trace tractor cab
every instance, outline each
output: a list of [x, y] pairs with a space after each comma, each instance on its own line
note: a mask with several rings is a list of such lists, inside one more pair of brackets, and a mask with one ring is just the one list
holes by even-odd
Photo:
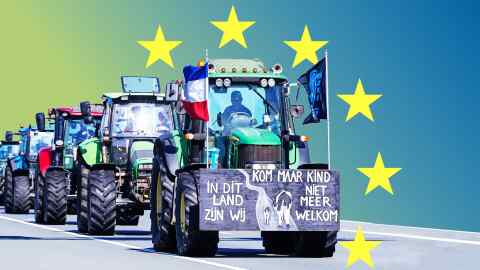
[[53, 123], [49, 123], [48, 127], [40, 130], [35, 127], [22, 128], [19, 130], [20, 138], [20, 150], [19, 155], [14, 158], [12, 164], [13, 170], [20, 169], [30, 169], [30, 175], [33, 179], [36, 173], [36, 168], [37, 158], [39, 151], [44, 148], [51, 147], [53, 140], [53, 127], [54, 129]]
[[1, 141], [0, 148], [0, 197], [4, 196], [3, 195], [3, 182], [5, 175], [5, 171], [7, 164], [8, 159], [10, 159], [19, 154], [19, 142], [13, 140], [13, 133], [9, 131], [7, 131], [5, 135], [5, 139]]

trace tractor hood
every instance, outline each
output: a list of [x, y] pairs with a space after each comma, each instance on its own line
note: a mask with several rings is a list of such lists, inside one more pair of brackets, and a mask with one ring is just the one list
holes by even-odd
[[280, 138], [273, 132], [269, 130], [265, 129], [261, 129], [249, 127], [244, 127], [242, 128], [236, 128], [232, 130], [232, 136], [238, 138], [240, 144], [261, 145], [280, 145], [281, 143]]
[[135, 167], [136, 167], [141, 164], [150, 164], [152, 163], [153, 155], [153, 149], [154, 145], [152, 142], [148, 141], [134, 141], [131, 146], [130, 151], [130, 158], [131, 164]]

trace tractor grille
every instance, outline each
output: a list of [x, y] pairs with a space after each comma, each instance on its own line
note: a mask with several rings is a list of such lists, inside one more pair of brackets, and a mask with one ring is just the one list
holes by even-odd
[[239, 165], [238, 163], [239, 168], [246, 168], [247, 164], [264, 163], [269, 163], [276, 164], [281, 162], [281, 149], [279, 145], [275, 146], [269, 145], [239, 145]]

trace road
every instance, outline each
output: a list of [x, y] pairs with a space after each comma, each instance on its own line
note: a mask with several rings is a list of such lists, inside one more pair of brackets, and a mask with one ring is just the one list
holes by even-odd
[[[316, 269], [346, 269], [348, 250], [338, 246], [334, 257], [325, 259], [313, 258], [299, 258], [264, 254], [259, 233], [251, 232], [221, 232], [221, 240], [217, 256], [213, 258], [191, 258], [156, 252], [151, 248], [148, 213], [141, 220], [139, 226], [118, 226], [115, 235], [110, 237], [94, 237], [78, 234], [76, 230], [76, 216], [68, 216], [67, 226], [46, 226], [33, 224], [33, 214], [21, 215], [4, 214], [4, 210], [0, 206], [0, 269], [43, 269], [47, 270], [66, 269], [70, 270], [101, 269], [109, 270], [132, 269], [194, 269], [198, 270], [209, 269], [266, 269], [285, 270]], [[371, 252], [375, 264], [375, 269], [403, 270], [408, 269], [478, 269], [476, 260], [480, 254], [480, 233], [463, 232], [395, 226], [348, 221], [342, 221], [342, 229], [339, 235], [339, 241], [353, 240], [357, 227], [362, 226], [367, 240], [381, 240], [382, 244]], [[349, 269], [370, 269], [362, 262], [358, 262]]]

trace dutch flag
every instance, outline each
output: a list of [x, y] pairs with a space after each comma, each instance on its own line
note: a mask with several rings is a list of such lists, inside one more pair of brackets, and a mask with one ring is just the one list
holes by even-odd
[[209, 117], [208, 110], [207, 95], [208, 87], [208, 63], [204, 63], [206, 65], [197, 67], [193, 66], [187, 66], [183, 68], [183, 71], [185, 79], [185, 85], [182, 97], [182, 102], [185, 110], [189, 116], [193, 119], [199, 119], [204, 121], [208, 121]]

